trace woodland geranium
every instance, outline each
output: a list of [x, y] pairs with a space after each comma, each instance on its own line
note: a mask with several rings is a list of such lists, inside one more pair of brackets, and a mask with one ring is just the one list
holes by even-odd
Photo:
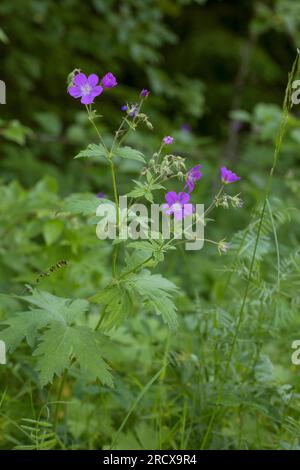
[[103, 77], [101, 81], [103, 87], [107, 89], [112, 88], [116, 86], [117, 86], [117, 81], [115, 76], [110, 72], [107, 72]]
[[89, 105], [89, 104], [93, 103], [95, 97], [100, 95], [103, 91], [103, 87], [98, 84], [99, 78], [96, 74], [92, 74], [87, 77], [84, 73], [79, 73], [74, 76], [72, 87], [71, 85], [68, 89], [68, 93], [74, 98], [77, 99], [81, 98], [81, 103], [85, 105]]
[[173, 143], [173, 137], [169, 136], [165, 136], [163, 139], [164, 144], [168, 145]]
[[220, 170], [221, 172], [221, 179], [224, 184], [227, 184], [232, 183], [241, 179], [240, 177], [235, 174], [235, 173], [228, 169], [224, 166], [222, 166]]
[[200, 180], [201, 176], [202, 178], [202, 173], [200, 170], [200, 169], [202, 166], [203, 165], [199, 164], [192, 168], [191, 168], [187, 174], [186, 179], [186, 184], [184, 187], [184, 189], [188, 189], [189, 193], [190, 193], [194, 190], [195, 184], [196, 181]]
[[167, 204], [164, 204], [163, 207], [164, 210], [167, 215], [172, 215], [173, 213], [176, 220], [181, 220], [185, 217], [193, 214], [193, 205], [189, 203], [190, 198], [189, 194], [182, 192], [177, 193], [173, 191], [169, 191], [165, 196]]
[[144, 98], [147, 97], [149, 97], [147, 96], [151, 93], [150, 92], [149, 90], [144, 88], [144, 90], [143, 88], [140, 94], [140, 96]]

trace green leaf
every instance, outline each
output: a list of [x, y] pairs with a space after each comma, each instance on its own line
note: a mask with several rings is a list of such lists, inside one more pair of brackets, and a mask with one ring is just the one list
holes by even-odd
[[127, 247], [137, 249], [135, 250], [140, 250], [144, 251], [149, 252], [149, 254], [155, 251], [155, 245], [149, 241], [133, 241], [135, 242], [130, 242], [127, 246]]
[[143, 163], [145, 163], [145, 160], [142, 153], [139, 151], [128, 146], [127, 146], [117, 149], [115, 155], [120, 157], [122, 158], [134, 160], [139, 161]]
[[50, 245], [54, 243], [60, 236], [63, 231], [64, 227], [64, 225], [62, 221], [58, 220], [50, 220], [45, 223], [43, 227], [43, 235], [45, 239], [47, 245]]
[[86, 311], [88, 307], [88, 301], [81, 299], [70, 299], [66, 298], [58, 297], [47, 292], [42, 291], [34, 290], [33, 295], [29, 296], [19, 297], [22, 299], [35, 306], [39, 307], [47, 312], [51, 313], [55, 321], [55, 316], [61, 321], [70, 324], [75, 321], [76, 321], [82, 317]]
[[27, 127], [23, 126], [18, 120], [13, 120], [9, 122], [9, 125], [5, 129], [1, 129], [1, 133], [6, 139], [16, 143], [20, 145], [24, 145], [26, 141], [27, 136], [31, 136], [32, 135], [32, 131]]
[[67, 198], [65, 200], [63, 204], [63, 211], [69, 212], [74, 214], [91, 215], [95, 215], [98, 207], [105, 199], [98, 199], [95, 195], [87, 193], [83, 193], [81, 194], [74, 194]]
[[144, 195], [146, 199], [147, 200], [151, 203], [154, 203], [154, 201], [151, 191], [147, 190], [149, 191], [146, 191]]
[[5, 43], [3, 44], [7, 44], [9, 41], [8, 37], [2, 28], [0, 28], [0, 42]]
[[230, 112], [230, 118], [237, 121], [250, 123], [251, 121], [251, 114], [248, 112], [244, 110], [234, 110]]
[[98, 160], [102, 160], [102, 157], [108, 158], [107, 151], [102, 144], [90, 144], [86, 149], [79, 152], [74, 158], [74, 159], [81, 158], [92, 158]]
[[164, 244], [162, 240], [152, 240], [150, 241], [139, 241], [131, 242], [126, 246], [129, 248], [133, 248], [134, 250], [141, 251], [149, 256], [151, 253], [156, 264], [164, 260], [164, 253], [170, 250], [175, 250], [176, 248], [171, 245]]
[[18, 312], [13, 316], [5, 320], [0, 324], [7, 327], [0, 332], [0, 340], [5, 342], [8, 350], [13, 351], [25, 338], [30, 346], [33, 346], [39, 334], [40, 329], [52, 323], [72, 324], [83, 316], [86, 311], [88, 306], [88, 302], [82, 299], [71, 300], [71, 299], [61, 298], [45, 292], [34, 290], [32, 296], [18, 297], [35, 307], [28, 311]]
[[142, 197], [144, 196], [146, 191], [145, 188], [145, 187], [140, 188], [139, 187], [134, 189], [126, 195], [129, 197], [136, 198]]
[[68, 326], [61, 323], [53, 323], [47, 331], [43, 335], [42, 340], [34, 354], [38, 359], [37, 367], [42, 387], [52, 382], [55, 375], [61, 375], [65, 369], [69, 367], [71, 355], [75, 357], [81, 368], [88, 375], [91, 380], [99, 380], [104, 384], [111, 386], [113, 385], [112, 378], [107, 365], [102, 358], [102, 346], [104, 342], [104, 336], [99, 332], [86, 327], [78, 326]]
[[31, 311], [19, 312], [10, 318], [0, 323], [6, 327], [4, 330], [0, 331], [0, 340], [5, 342], [7, 350], [13, 352], [21, 343], [25, 338], [30, 346], [33, 346], [35, 340], [38, 334], [38, 330], [50, 323], [53, 319], [51, 313], [36, 309]]
[[139, 293], [147, 304], [154, 309], [157, 314], [162, 316], [164, 321], [166, 322], [171, 329], [176, 329], [178, 325], [176, 313], [176, 308], [172, 299], [179, 289], [170, 281], [158, 274], [152, 275], [149, 271], [145, 270], [141, 273], [133, 275], [126, 279], [127, 287], [132, 289]]
[[109, 286], [104, 289], [94, 296], [90, 301], [101, 304], [105, 306], [106, 312], [102, 326], [106, 330], [119, 326], [127, 316], [131, 313], [132, 309], [132, 302], [131, 297], [125, 286], [119, 285], [115, 285], [113, 286]]

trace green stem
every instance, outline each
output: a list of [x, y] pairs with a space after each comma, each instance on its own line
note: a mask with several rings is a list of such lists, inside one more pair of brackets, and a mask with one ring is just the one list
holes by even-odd
[[94, 118], [92, 117], [90, 108], [86, 105], [87, 112], [88, 114], [88, 118], [89, 120], [93, 126], [98, 136], [101, 143], [106, 150], [107, 152], [107, 148], [105, 143], [97, 126], [94, 121]]
[[97, 331], [100, 327], [105, 317], [107, 306], [107, 304], [103, 309], [101, 315], [97, 324], [95, 328], [95, 331]]
[[110, 162], [111, 174], [113, 186], [114, 199], [116, 207], [116, 223], [118, 229], [119, 227], [119, 203], [117, 187], [116, 178], [115, 168], [111, 157]]
[[141, 268], [142, 266], [146, 264], [153, 258], [153, 253], [152, 255], [142, 262], [137, 265], [133, 268], [131, 270], [127, 271], [121, 275], [118, 279], [118, 280], [122, 280], [125, 277]]
[[56, 400], [56, 404], [54, 416], [54, 422], [53, 427], [54, 425], [54, 430], [56, 431], [57, 426], [60, 403], [62, 395], [63, 390], [65, 383], [67, 377], [68, 369], [65, 369], [62, 378], [61, 376], [60, 384]]
[[[113, 187], [114, 199], [115, 203], [116, 217], [116, 223], [117, 235], [119, 231], [120, 220], [119, 207], [119, 202], [117, 188], [115, 169], [113, 162], [111, 157], [110, 162], [111, 172]], [[112, 276], [116, 278], [116, 268], [118, 253], [118, 245], [114, 245], [113, 249], [112, 262]]]
[[222, 185], [222, 186], [217, 194], [214, 198], [213, 202], [210, 205], [206, 210], [204, 213], [204, 216], [208, 215], [213, 209], [215, 206], [218, 199], [222, 193], [224, 189], [224, 185]]

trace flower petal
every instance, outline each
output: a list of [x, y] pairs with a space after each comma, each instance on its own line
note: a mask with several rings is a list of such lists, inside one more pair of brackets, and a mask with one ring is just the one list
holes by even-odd
[[183, 208], [183, 215], [184, 217], [192, 215], [194, 211], [193, 206], [193, 204], [185, 204]]
[[81, 97], [82, 94], [80, 88], [77, 86], [72, 86], [68, 88], [68, 92], [73, 98], [77, 98]]
[[99, 86], [96, 86], [92, 89], [91, 94], [91, 96], [92, 94], [94, 98], [95, 97], [99, 95], [103, 92], [103, 87]]
[[111, 88], [116, 86], [117, 85], [117, 81], [115, 76], [110, 72], [107, 72], [103, 77], [101, 81], [104, 88]]
[[182, 205], [188, 203], [190, 199], [190, 195], [184, 192], [180, 192], [178, 195], [178, 200]]
[[90, 92], [90, 94], [82, 96], [81, 103], [87, 105], [92, 103], [94, 99], [94, 97]]
[[192, 169], [196, 170], [200, 170], [202, 168], [202, 164], [198, 164]]
[[166, 193], [165, 198], [169, 206], [171, 206], [177, 202], [178, 201], [178, 197], [176, 192], [172, 191]]
[[84, 85], [87, 81], [87, 79], [86, 75], [82, 73], [78, 73], [77, 76], [76, 74], [73, 81], [75, 85], [80, 86]]
[[221, 172], [221, 178], [222, 182], [226, 184], [234, 182], [240, 180], [241, 178], [235, 174], [235, 173], [228, 169], [224, 166], [222, 166], [220, 170]]
[[170, 215], [174, 212], [173, 211], [172, 206], [171, 208], [168, 204], [164, 204], [163, 203], [162, 208], [165, 213], [165, 214]]
[[99, 77], [95, 74], [91, 74], [87, 79], [88, 84], [93, 87], [97, 87], [95, 86], [97, 85], [99, 81]]
[[174, 211], [174, 218], [177, 220], [182, 220], [183, 218], [183, 211], [181, 208], [180, 210]]
[[194, 182], [188, 179], [186, 182], [186, 186], [185, 184], [184, 189], [188, 189], [189, 193], [191, 193], [194, 189], [195, 186]]

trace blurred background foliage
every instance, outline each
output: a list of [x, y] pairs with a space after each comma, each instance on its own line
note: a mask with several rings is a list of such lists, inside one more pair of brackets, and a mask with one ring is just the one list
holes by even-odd
[[[66, 95], [67, 76], [75, 68], [101, 76], [110, 71], [117, 76], [119, 85], [97, 101], [105, 136], [109, 140], [122, 115], [121, 105], [134, 101], [144, 86], [152, 91], [144, 109], [154, 126], [153, 133], [146, 128], [131, 135], [130, 142], [149, 156], [158, 148], [163, 135], [171, 134], [176, 139], [171, 151], [187, 158], [190, 166], [201, 161], [205, 175], [195, 191], [195, 201], [208, 203], [217, 188], [220, 164], [227, 164], [242, 177], [241, 192], [245, 203], [241, 212], [217, 210], [214, 228], [207, 227], [211, 239], [232, 238], [232, 253], [221, 259], [210, 246], [198, 253], [180, 253], [168, 255], [160, 270], [183, 290], [178, 302], [181, 326], [175, 343], [158, 320], [143, 312], [133, 316], [114, 336], [118, 348], [109, 352], [117, 381], [114, 391], [94, 385], [87, 386], [76, 370], [64, 393], [64, 399], [72, 401], [66, 408], [59, 431], [70, 448], [99, 448], [108, 446], [138, 394], [169, 356], [172, 364], [145, 396], [136, 415], [133, 410], [128, 423], [115, 444], [121, 448], [198, 448], [216, 399], [216, 381], [233, 334], [233, 325], [240, 303], [256, 233], [242, 231], [249, 223], [255, 225], [272, 158], [287, 77], [300, 42], [300, 3], [295, 0], [239, 0], [191, 0], [63, 0], [0, 0], [0, 32], [1, 76], [7, 87], [7, 104], [0, 107], [0, 162], [1, 176], [0, 199], [0, 289], [2, 293], [18, 293], [40, 273], [64, 257], [71, 264], [41, 282], [43, 289], [64, 297], [84, 297], [92, 294], [110, 278], [111, 245], [96, 239], [93, 227], [82, 218], [64, 217], [60, 214], [64, 198], [75, 192], [102, 192], [112, 198], [107, 167], [72, 159], [76, 154], [96, 137], [80, 104]], [[290, 362], [290, 345], [299, 330], [299, 175], [300, 111], [296, 106], [290, 116], [271, 201], [273, 219], [267, 215], [255, 265], [255, 276], [247, 306], [247, 315], [222, 403], [223, 409], [210, 444], [212, 448], [299, 448], [299, 371]], [[42, 446], [23, 426], [22, 418], [47, 419], [47, 405], [53, 391], [41, 391], [25, 345], [1, 370], [0, 423], [0, 447], [7, 448], [23, 445]], [[117, 169], [121, 193], [126, 193], [140, 170], [139, 166], [122, 162]], [[4, 318], [19, 308], [19, 301], [2, 295], [0, 299], [0, 317]], [[277, 252], [274, 240], [274, 224], [280, 247], [282, 290], [275, 293]], [[239, 254], [238, 243], [242, 236], [249, 237], [246, 250]], [[62, 442], [54, 438], [46, 447], [60, 446]]]

